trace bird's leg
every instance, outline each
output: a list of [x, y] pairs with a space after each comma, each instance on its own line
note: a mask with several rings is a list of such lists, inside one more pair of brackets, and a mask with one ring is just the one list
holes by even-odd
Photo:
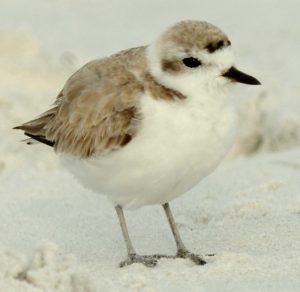
[[123, 210], [121, 206], [116, 206], [115, 208], [117, 213], [120, 224], [124, 239], [126, 244], [127, 250], [128, 255], [132, 254], [136, 254], [136, 252], [135, 251], [129, 235], [127, 227], [126, 222], [124, 215]]
[[203, 260], [201, 256], [192, 253], [188, 251], [183, 242], [181, 238], [178, 230], [172, 213], [169, 204], [170, 203], [166, 203], [162, 205], [166, 215], [173, 235], [176, 243], [177, 249], [177, 257], [182, 258], [188, 258], [192, 260], [194, 262], [199, 265], [203, 265], [207, 263]]
[[117, 213], [121, 228], [124, 239], [126, 244], [127, 250], [127, 260], [120, 262], [120, 268], [134, 263], [141, 263], [148, 267], [154, 267], [157, 263], [158, 259], [163, 258], [177, 258], [175, 257], [184, 258], [189, 258], [194, 262], [199, 265], [204, 265], [206, 262], [198, 255], [189, 252], [184, 245], [182, 241], [178, 230], [171, 211], [168, 203], [164, 203], [163, 206], [171, 228], [176, 243], [177, 249], [177, 256], [159, 255], [144, 255], [146, 256], [137, 255], [134, 248], [129, 235], [122, 207], [117, 205], [115, 208]]
[[124, 262], [123, 260], [120, 264], [120, 268], [134, 263], [141, 263], [148, 267], [154, 267], [157, 263], [157, 258], [150, 256], [143, 256], [137, 255], [134, 248], [129, 235], [122, 207], [120, 206], [116, 206], [115, 208], [120, 224], [124, 239], [126, 244], [127, 250], [127, 258]]

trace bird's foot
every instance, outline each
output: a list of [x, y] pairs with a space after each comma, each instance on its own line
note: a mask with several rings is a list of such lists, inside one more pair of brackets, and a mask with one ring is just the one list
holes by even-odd
[[[122, 261], [120, 264], [120, 268], [136, 263], [140, 263], [146, 266], [147, 267], [154, 267], [156, 266], [159, 259], [163, 258], [172, 259], [181, 258], [185, 258], [189, 259], [198, 265], [204, 265], [207, 263], [206, 262], [200, 255], [194, 254], [186, 250], [178, 250], [177, 254], [175, 256], [171, 255], [153, 254], [155, 255], [145, 255], [129, 254], [126, 260]], [[211, 256], [213, 255], [208, 255]]]
[[145, 255], [129, 254], [126, 260], [121, 262], [120, 265], [120, 267], [124, 267], [130, 265], [134, 263], [140, 263], [146, 266], [147, 267], [155, 267], [159, 259], [163, 257], [168, 257], [170, 256], [160, 255]]
[[178, 258], [187, 258], [194, 262], [195, 264], [200, 265], [205, 265], [206, 263], [206, 262], [201, 256], [190, 252], [186, 250], [179, 249], [176, 256]]
[[155, 267], [159, 259], [164, 258], [173, 259], [178, 257], [176, 256], [159, 254], [149, 255], [145, 255], [129, 254], [126, 260], [125, 260], [120, 263], [120, 267], [124, 267], [128, 265], [130, 265], [134, 263], [141, 263], [147, 267]]

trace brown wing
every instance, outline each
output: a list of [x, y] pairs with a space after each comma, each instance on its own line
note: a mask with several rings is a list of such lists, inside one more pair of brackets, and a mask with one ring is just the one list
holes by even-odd
[[49, 145], [53, 145], [56, 151], [69, 153], [81, 157], [88, 157], [97, 152], [111, 151], [125, 145], [131, 140], [132, 136], [136, 133], [140, 119], [138, 105], [140, 96], [143, 91], [143, 86], [126, 67], [121, 64], [123, 62], [113, 61], [108, 58], [103, 61], [95, 61], [86, 65], [74, 74], [67, 82], [64, 88], [59, 95], [55, 104], [55, 107], [44, 113], [40, 117], [15, 128], [24, 130], [25, 134], [41, 142]]

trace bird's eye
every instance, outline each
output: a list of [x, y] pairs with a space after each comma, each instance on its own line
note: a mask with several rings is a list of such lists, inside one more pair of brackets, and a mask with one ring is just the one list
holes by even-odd
[[192, 57], [187, 57], [189, 58], [185, 58], [181, 61], [183, 62], [185, 66], [192, 68], [195, 68], [201, 65], [202, 64], [201, 61], [196, 58]]

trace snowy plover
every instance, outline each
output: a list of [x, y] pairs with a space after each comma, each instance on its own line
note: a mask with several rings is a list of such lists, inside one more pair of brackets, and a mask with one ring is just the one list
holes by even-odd
[[151, 204], [162, 204], [177, 245], [177, 257], [188, 258], [198, 264], [206, 264], [201, 256], [188, 252], [181, 239], [169, 206], [169, 201], [186, 192], [194, 186], [217, 166], [233, 144], [237, 123], [234, 101], [225, 93], [233, 82], [238, 82], [255, 85], [260, 84], [258, 80], [237, 70], [233, 65], [233, 55], [230, 40], [220, 29], [206, 22], [194, 21], [182, 21], [169, 28], [151, 45], [125, 50], [109, 57], [93, 61], [85, 65], [69, 78], [56, 100], [55, 106], [38, 117], [16, 128], [24, 131], [27, 136], [31, 137], [28, 142], [36, 141], [52, 146], [60, 156], [63, 163], [79, 180], [83, 185], [107, 196], [115, 206], [127, 248], [128, 256], [121, 266], [139, 262], [152, 267], [162, 255], [144, 256], [137, 255], [130, 240], [123, 212], [124, 207], [138, 207]]

